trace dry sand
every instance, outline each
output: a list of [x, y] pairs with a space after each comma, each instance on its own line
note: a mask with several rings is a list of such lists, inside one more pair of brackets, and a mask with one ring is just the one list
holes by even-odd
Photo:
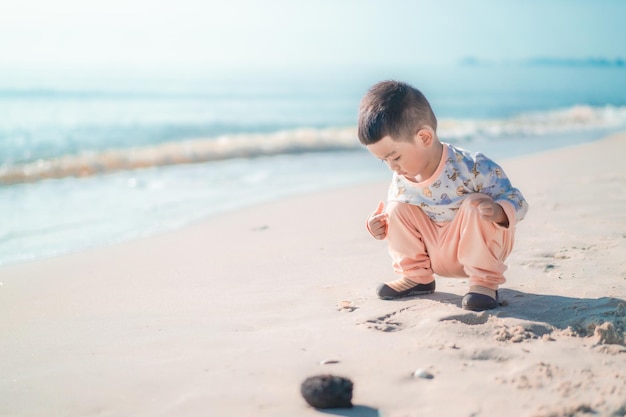
[[[126, 416], [386, 416], [622, 416], [626, 414], [626, 164], [626, 135], [619, 135], [596, 142], [500, 162], [530, 203], [529, 215], [518, 227], [517, 242], [500, 296], [508, 305], [481, 314], [462, 310], [459, 305], [468, 285], [466, 280], [439, 278], [436, 294], [397, 301], [381, 301], [375, 295], [376, 284], [392, 278], [385, 242], [374, 241], [365, 230], [365, 219], [386, 191], [387, 181], [284, 200], [223, 215], [174, 233], [76, 254], [0, 268], [0, 416]], [[325, 373], [349, 377], [354, 381], [354, 409], [318, 411], [306, 405], [298, 390], [305, 377]], [[419, 370], [433, 378], [412, 377]]]

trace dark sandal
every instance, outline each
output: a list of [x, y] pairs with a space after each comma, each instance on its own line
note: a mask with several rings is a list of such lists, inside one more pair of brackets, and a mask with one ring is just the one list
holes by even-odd
[[380, 299], [386, 300], [390, 300], [400, 298], [408, 297], [418, 295], [430, 294], [434, 292], [436, 285], [434, 280], [430, 283], [426, 284], [417, 284], [413, 287], [403, 291], [396, 291], [390, 287], [386, 284], [381, 284], [377, 289], [377, 293]]

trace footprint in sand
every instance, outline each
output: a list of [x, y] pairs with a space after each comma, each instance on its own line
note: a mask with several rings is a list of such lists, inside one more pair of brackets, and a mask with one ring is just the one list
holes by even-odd
[[405, 328], [405, 325], [399, 320], [397, 316], [411, 308], [407, 307], [397, 311], [389, 313], [385, 315], [372, 319], [367, 320], [361, 324], [366, 326], [368, 328], [384, 332], [394, 332], [402, 330]]

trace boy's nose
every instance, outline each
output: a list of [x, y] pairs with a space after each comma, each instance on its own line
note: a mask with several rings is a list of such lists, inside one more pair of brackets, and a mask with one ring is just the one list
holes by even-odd
[[388, 165], [391, 170], [395, 172], [398, 172], [399, 168], [399, 164], [393, 161], [390, 161], [389, 163], [388, 161]]

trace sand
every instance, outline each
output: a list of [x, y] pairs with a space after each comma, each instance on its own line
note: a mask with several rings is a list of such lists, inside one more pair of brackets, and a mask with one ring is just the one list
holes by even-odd
[[[498, 162], [531, 203], [528, 216], [518, 227], [516, 248], [509, 259], [508, 281], [499, 292], [506, 305], [480, 314], [463, 310], [459, 304], [469, 285], [465, 279], [437, 278], [437, 293], [398, 301], [381, 301], [374, 295], [378, 282], [393, 279], [385, 243], [371, 239], [364, 226], [366, 218], [386, 192], [387, 181], [282, 200], [219, 216], [176, 232], [103, 248], [0, 268], [0, 416], [220, 416], [493, 416], [626, 416], [626, 164], [626, 134], [586, 144]], [[321, 411], [309, 407], [299, 394], [300, 383], [308, 376], [329, 373], [353, 380], [355, 408]]]

